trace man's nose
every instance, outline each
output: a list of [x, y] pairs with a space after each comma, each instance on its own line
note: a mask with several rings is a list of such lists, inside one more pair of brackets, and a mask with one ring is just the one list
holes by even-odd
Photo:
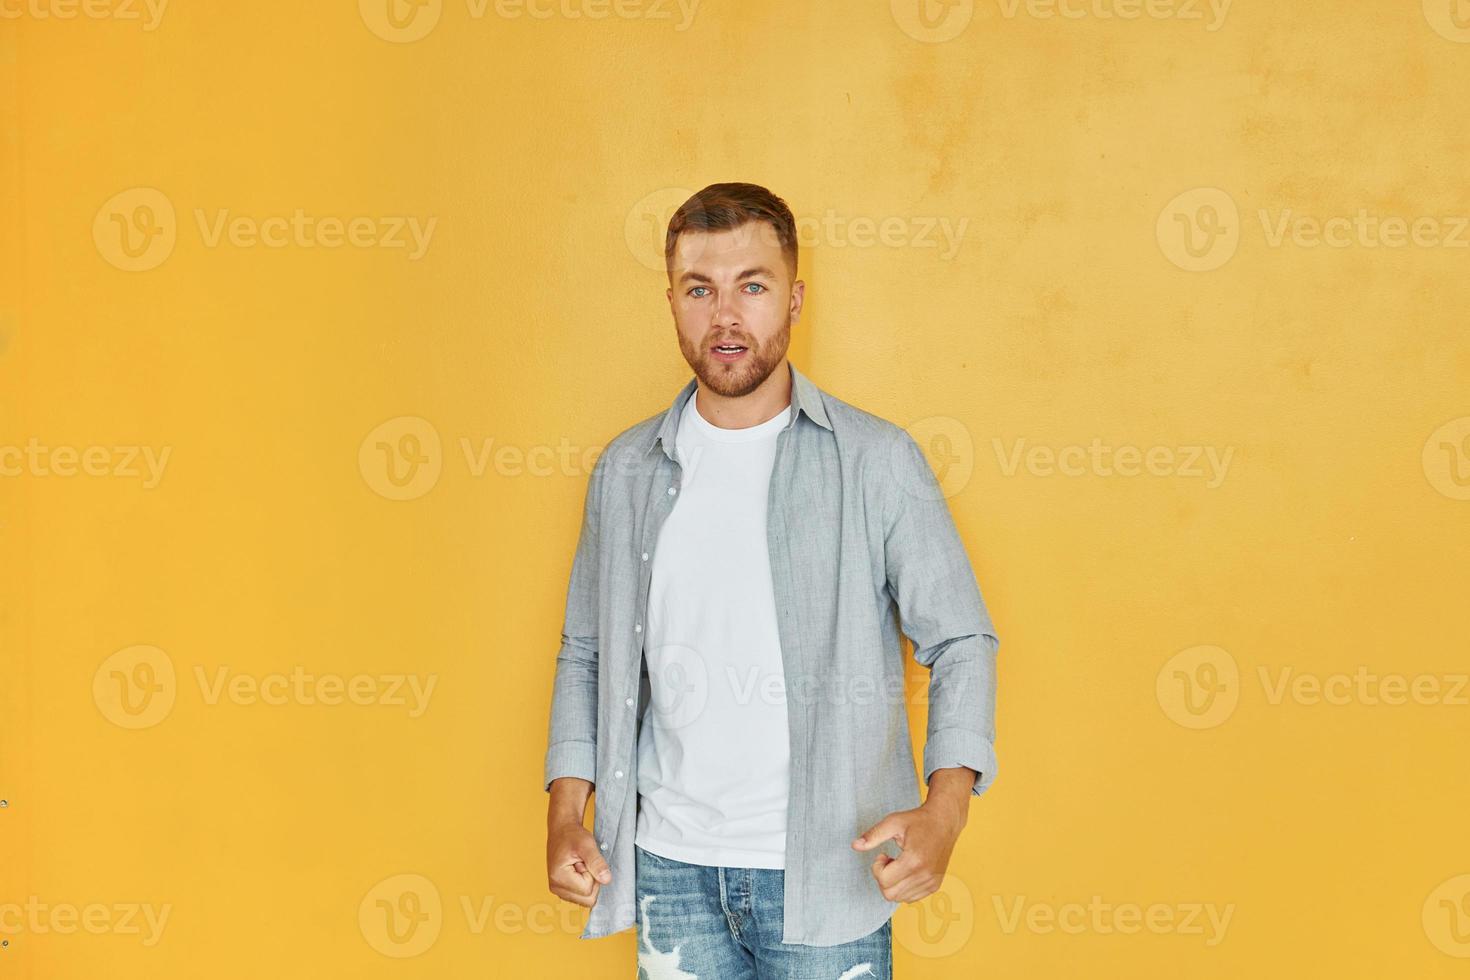
[[712, 327], [727, 329], [740, 326], [737, 304], [723, 292], [716, 301], [712, 316]]

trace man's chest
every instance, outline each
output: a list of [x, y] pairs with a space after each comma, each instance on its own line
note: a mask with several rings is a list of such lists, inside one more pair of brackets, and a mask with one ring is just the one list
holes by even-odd
[[621, 473], [603, 502], [603, 583], [613, 591], [607, 598], [644, 608], [655, 580], [654, 567], [669, 573], [660, 580], [699, 568], [717, 568], [723, 562], [769, 567], [777, 596], [796, 616], [815, 603], [812, 614], [827, 620], [827, 605], [845, 585], [866, 592], [882, 582], [882, 506], [870, 491], [865, 473], [825, 444], [778, 440], [767, 462], [740, 467], [713, 456], [679, 461], [655, 450], [638, 472]]

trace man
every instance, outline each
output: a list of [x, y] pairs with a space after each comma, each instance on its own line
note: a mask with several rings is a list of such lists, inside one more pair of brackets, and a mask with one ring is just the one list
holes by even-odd
[[[589, 480], [554, 680], [545, 779], [549, 797], [547, 861], [551, 892], [592, 909], [583, 939], [637, 927], [640, 975], [652, 980], [891, 976], [891, 915], [899, 902], [915, 902], [939, 889], [970, 803], [993, 782], [996, 633], [940, 488], [919, 447], [904, 429], [821, 391], [786, 359], [790, 333], [802, 309], [795, 224], [786, 204], [762, 187], [728, 182], [704, 188], [678, 209], [667, 230], [668, 297], [680, 350], [695, 374], [666, 410], [618, 434], [599, 458]], [[921, 805], [909, 738], [900, 627], [931, 676]], [[582, 823], [594, 786], [597, 797], [592, 833]]]

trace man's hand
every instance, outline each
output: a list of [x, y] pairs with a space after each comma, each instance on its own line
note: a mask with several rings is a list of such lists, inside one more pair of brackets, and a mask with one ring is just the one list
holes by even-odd
[[562, 899], [591, 908], [595, 903], [601, 886], [611, 881], [610, 868], [601, 854], [593, 834], [583, 826], [583, 813], [593, 785], [582, 778], [564, 777], [553, 781], [548, 816], [547, 847], [548, 885], [553, 894]]
[[956, 842], [967, 821], [969, 799], [976, 775], [973, 769], [958, 767], [935, 770], [931, 775], [928, 797], [920, 807], [889, 814], [851, 843], [857, 851], [870, 851], [891, 838], [900, 846], [902, 852], [896, 860], [881, 851], [870, 867], [885, 899], [895, 902], [916, 902], [937, 891], [941, 884]]

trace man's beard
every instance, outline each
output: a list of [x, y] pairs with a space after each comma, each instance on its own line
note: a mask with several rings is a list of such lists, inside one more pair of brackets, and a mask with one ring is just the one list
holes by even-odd
[[714, 359], [706, 338], [703, 347], [694, 346], [683, 333], [676, 330], [682, 354], [701, 382], [710, 390], [724, 397], [743, 397], [758, 388], [772, 373], [785, 355], [789, 345], [791, 322], [790, 317], [776, 335], [766, 342], [758, 345], [753, 341], [738, 335], [722, 339], [748, 346], [745, 356], [735, 363], [724, 363]]

